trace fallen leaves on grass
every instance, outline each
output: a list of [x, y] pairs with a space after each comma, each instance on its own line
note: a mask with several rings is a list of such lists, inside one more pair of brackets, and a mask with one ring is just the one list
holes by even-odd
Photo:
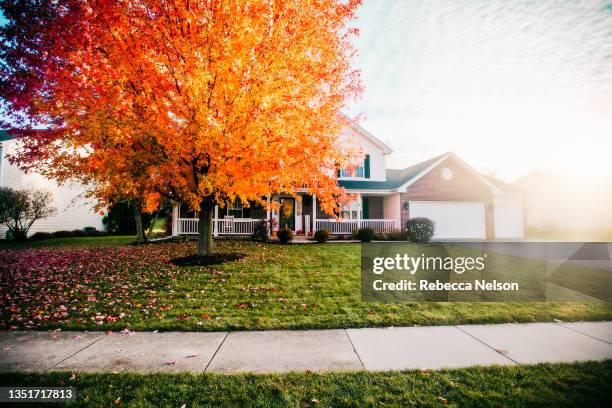
[[182, 273], [181, 269], [164, 261], [171, 257], [186, 253], [191, 250], [189, 246], [179, 244], [151, 246], [122, 246], [102, 248], [47, 248], [0, 251], [0, 269], [1, 273], [0, 290], [1, 330], [32, 329], [47, 327], [51, 324], [64, 324], [78, 326], [102, 326], [122, 321], [130, 317], [135, 309], [144, 314], [153, 314], [171, 309], [172, 305], [158, 305], [156, 297], [158, 291], [170, 288], [173, 281]]

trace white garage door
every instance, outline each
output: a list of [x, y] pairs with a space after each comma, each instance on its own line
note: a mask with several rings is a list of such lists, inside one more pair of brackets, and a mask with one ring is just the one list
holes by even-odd
[[486, 239], [485, 218], [485, 205], [481, 202], [438, 202], [409, 202], [409, 214], [410, 218], [425, 217], [434, 221], [436, 225], [434, 239]]
[[524, 233], [523, 228], [523, 213], [521, 204], [507, 203], [502, 204], [496, 204], [494, 209], [495, 229], [495, 237], [499, 239], [502, 238], [523, 238]]

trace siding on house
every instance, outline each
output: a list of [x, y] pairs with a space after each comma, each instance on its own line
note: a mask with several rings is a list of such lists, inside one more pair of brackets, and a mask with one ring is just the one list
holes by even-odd
[[[401, 225], [405, 225], [410, 215], [407, 203], [411, 201], [455, 201], [484, 202], [486, 207], [485, 215], [486, 235], [487, 239], [494, 238], [493, 196], [489, 188], [453, 158], [451, 157], [408, 187], [405, 192], [401, 193], [400, 205], [401, 215]], [[442, 174], [445, 168], [451, 169], [453, 176], [449, 181], [445, 179]]]
[[[0, 169], [0, 185], [18, 189], [33, 189], [51, 191], [53, 198], [53, 205], [57, 211], [55, 215], [35, 222], [29, 231], [29, 235], [38, 232], [53, 232], [61, 230], [68, 230], [81, 229], [88, 226], [94, 227], [99, 230], [103, 230], [102, 215], [93, 209], [94, 203], [82, 196], [83, 190], [81, 185], [75, 184], [59, 186], [53, 181], [46, 178], [39, 174], [31, 172], [27, 174], [18, 169], [15, 165], [9, 164], [6, 154], [14, 153], [16, 144], [15, 140], [2, 142], [2, 153]], [[0, 239], [4, 239], [7, 229], [4, 225], [0, 225]]]
[[392, 219], [396, 222], [396, 226], [400, 229], [404, 229], [404, 226], [401, 222], [400, 193], [389, 195], [383, 197], [383, 211], [385, 219]]
[[386, 181], [386, 158], [383, 149], [359, 133], [346, 128], [342, 135], [342, 144], [346, 147], [352, 147], [350, 148], [360, 147], [363, 155], [370, 155], [370, 178], [345, 178], [348, 180], [358, 180], [381, 181]]
[[19, 170], [16, 166], [9, 164], [8, 160], [7, 155], [15, 153], [15, 143], [11, 141], [7, 141], [5, 142], [1, 142], [2, 147], [0, 150], [1, 155], [0, 160], [1, 161], [0, 168], [0, 185], [3, 186], [13, 187], [20, 186], [22, 176], [25, 174]]

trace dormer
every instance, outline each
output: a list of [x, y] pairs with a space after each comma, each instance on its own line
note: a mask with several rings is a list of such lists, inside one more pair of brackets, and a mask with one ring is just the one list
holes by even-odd
[[363, 155], [359, 161], [355, 164], [353, 169], [340, 169], [339, 180], [372, 181], [386, 181], [386, 156], [392, 153], [391, 148], [360, 126], [355, 124], [351, 124], [344, 130], [342, 135], [343, 143], [347, 148], [359, 149]]

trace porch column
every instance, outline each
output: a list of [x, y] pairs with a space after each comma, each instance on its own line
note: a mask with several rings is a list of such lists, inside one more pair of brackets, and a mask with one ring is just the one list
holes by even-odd
[[271, 202], [271, 198], [269, 194], [267, 197], [267, 205], [266, 220], [269, 222], [271, 222], [271, 212], [270, 208]]
[[317, 228], [316, 226], [317, 216], [316, 196], [314, 193], [312, 196], [312, 209], [313, 207], [312, 216], [312, 229], [313, 233], [316, 232]]
[[357, 204], [358, 202], [357, 209], [357, 224], [359, 230], [361, 227], [361, 220], [362, 202], [362, 198], [361, 194], [358, 194], [357, 197]]
[[215, 205], [214, 211], [213, 226], [213, 236], [216, 237], [218, 236], [218, 205]]
[[178, 229], [179, 223], [178, 219], [179, 215], [179, 207], [178, 203], [173, 205], [172, 222], [172, 236], [178, 236]]

